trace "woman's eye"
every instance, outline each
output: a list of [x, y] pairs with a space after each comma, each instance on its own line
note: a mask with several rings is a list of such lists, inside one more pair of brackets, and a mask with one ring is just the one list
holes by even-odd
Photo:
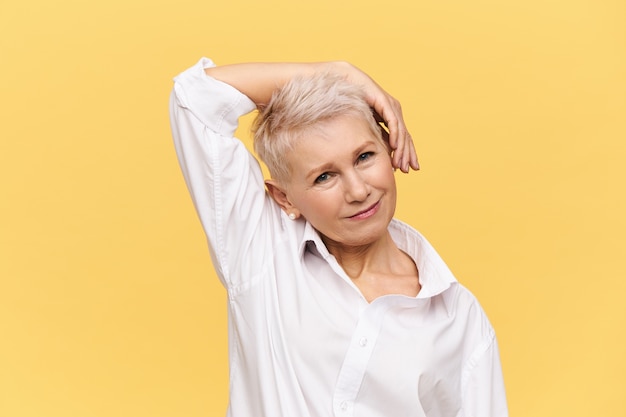
[[363, 153], [358, 156], [358, 160], [359, 162], [364, 161], [368, 159], [372, 156], [373, 156], [373, 152], [367, 152]]
[[324, 173], [320, 175], [315, 179], [315, 183], [320, 183], [324, 182], [328, 180], [330, 176], [328, 173]]

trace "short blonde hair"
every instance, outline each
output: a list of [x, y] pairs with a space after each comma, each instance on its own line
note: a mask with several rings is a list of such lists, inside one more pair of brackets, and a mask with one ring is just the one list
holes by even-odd
[[267, 105], [261, 108], [253, 124], [254, 146], [255, 151], [268, 168], [272, 177], [279, 180], [287, 178], [291, 172], [287, 162], [286, 155], [293, 150], [295, 142], [306, 137], [306, 133], [311, 132], [318, 124], [340, 116], [351, 116], [365, 120], [371, 132], [384, 143], [381, 127], [376, 121], [372, 110], [367, 103], [364, 91], [358, 86], [352, 84], [340, 76], [327, 73], [319, 73], [309, 77], [296, 77], [275, 92]]

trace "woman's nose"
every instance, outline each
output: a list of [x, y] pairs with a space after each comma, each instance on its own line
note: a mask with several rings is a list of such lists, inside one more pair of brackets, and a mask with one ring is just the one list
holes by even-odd
[[370, 191], [370, 187], [361, 174], [355, 171], [350, 173], [346, 175], [345, 188], [345, 192], [347, 202], [364, 201], [369, 195]]

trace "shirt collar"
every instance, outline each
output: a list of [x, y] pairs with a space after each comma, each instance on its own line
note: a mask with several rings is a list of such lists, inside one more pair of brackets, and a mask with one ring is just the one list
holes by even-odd
[[410, 256], [418, 267], [421, 290], [416, 298], [429, 298], [442, 293], [457, 281], [453, 274], [440, 256], [424, 236], [407, 224], [395, 219], [393, 219], [389, 226], [389, 230], [394, 241], [398, 247]]
[[299, 251], [301, 257], [303, 256], [305, 251], [308, 250], [313, 253], [320, 256], [324, 259], [326, 259], [331, 255], [327, 248], [323, 242], [319, 234], [315, 228], [306, 220], [302, 237], [300, 244]]
[[[412, 258], [418, 269], [421, 289], [416, 298], [431, 298], [446, 291], [457, 280], [443, 260], [426, 239], [417, 231], [406, 223], [393, 219], [389, 226], [391, 236], [398, 247]], [[306, 220], [299, 248], [300, 257], [307, 250], [326, 260], [331, 255], [322, 240], [319, 234], [310, 223]]]

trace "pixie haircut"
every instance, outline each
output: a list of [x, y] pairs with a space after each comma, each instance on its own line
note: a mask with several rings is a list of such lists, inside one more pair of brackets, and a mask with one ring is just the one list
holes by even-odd
[[320, 123], [342, 116], [349, 116], [364, 120], [373, 135], [387, 146], [383, 138], [381, 126], [376, 122], [372, 109], [367, 104], [364, 91], [338, 75], [326, 73], [321, 73], [308, 77], [296, 77], [275, 92], [267, 105], [262, 107], [253, 124], [254, 146], [255, 151], [268, 168], [273, 179], [282, 180], [288, 178], [290, 171], [287, 161], [286, 155], [293, 150], [296, 142], [307, 138], [307, 133], [312, 133]]

